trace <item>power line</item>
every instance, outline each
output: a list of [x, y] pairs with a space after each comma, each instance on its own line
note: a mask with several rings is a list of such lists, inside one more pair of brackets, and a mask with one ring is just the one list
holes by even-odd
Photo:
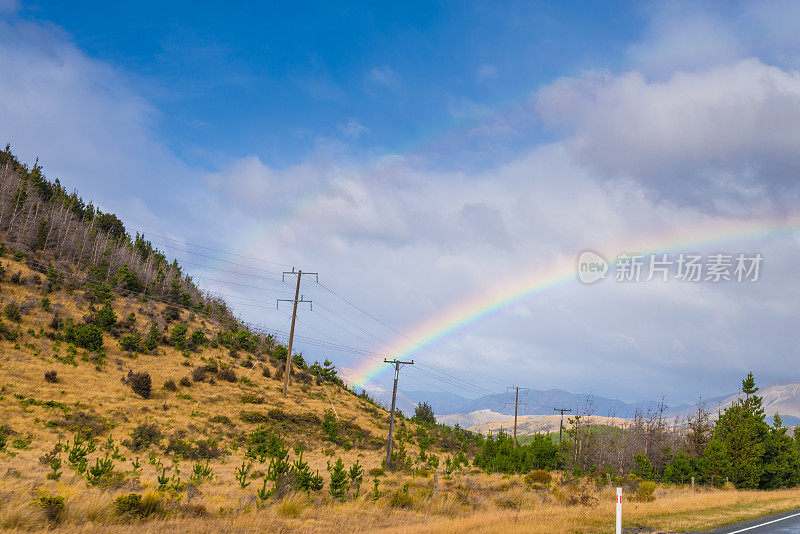
[[318, 283], [321, 287], [345, 302], [382, 325], [400, 335], [404, 337], [408, 337], [404, 333], [398, 330], [384, 322], [352, 302], [321, 283]]
[[[408, 339], [407, 335], [381, 320], [346, 298], [340, 295], [333, 290], [321, 283], [318, 284], [324, 289], [367, 316], [389, 329]], [[507, 382], [500, 380], [494, 378], [470, 369], [462, 363], [444, 356], [440, 354], [436, 356], [443, 360], [449, 361], [454, 364], [460, 366], [466, 370], [480, 377], [485, 380], [490, 380], [504, 387], [507, 385]], [[378, 336], [373, 335], [374, 337], [378, 338]]]
[[[194, 243], [169, 237], [157, 235], [158, 234], [149, 233], [148, 235], [156, 237], [161, 239], [165, 239], [204, 249], [222, 253], [251, 260], [275, 265], [283, 267], [290, 267], [292, 266], [278, 262], [257, 258], [242, 255]], [[142, 232], [142, 237], [144, 238], [146, 232]]]

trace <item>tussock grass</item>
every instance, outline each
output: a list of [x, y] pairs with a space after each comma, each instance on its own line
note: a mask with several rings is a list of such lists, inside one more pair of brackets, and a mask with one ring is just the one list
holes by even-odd
[[308, 504], [308, 500], [306, 496], [300, 493], [293, 493], [286, 496], [276, 505], [275, 510], [278, 516], [285, 518], [295, 518], [299, 517]]

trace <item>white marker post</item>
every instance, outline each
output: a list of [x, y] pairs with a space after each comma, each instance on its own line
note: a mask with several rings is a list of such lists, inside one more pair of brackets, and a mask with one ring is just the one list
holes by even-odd
[[622, 534], [622, 488], [617, 486], [616, 491], [617, 498], [616, 503], [616, 534]]

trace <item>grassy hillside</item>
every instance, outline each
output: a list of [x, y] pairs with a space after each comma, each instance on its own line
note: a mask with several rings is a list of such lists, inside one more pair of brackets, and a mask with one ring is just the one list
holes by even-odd
[[[203, 500], [202, 511], [248, 508], [258, 501], [257, 489], [273, 489], [274, 482], [263, 482], [273, 454], [246, 454], [265, 445], [253, 442], [255, 435], [281, 441], [292, 461], [300, 458], [328, 484], [328, 464], [340, 459], [348, 469], [356, 463], [364, 469], [363, 479], [381, 472], [388, 422], [387, 412], [367, 397], [345, 389], [331, 368], [309, 367], [298, 358], [287, 398], [281, 393], [285, 348], [274, 343], [271, 348], [251, 332], [227, 328], [197, 312], [140, 295], [120, 295], [75, 273], [47, 270], [41, 260], [2, 245], [0, 287], [0, 333], [0, 449], [5, 467], [3, 485], [33, 484], [42, 495], [84, 494], [87, 489], [104, 496], [106, 514], [114, 510], [108, 503], [117, 496], [159, 487], [158, 475], [167, 476], [175, 510], [189, 514], [191, 498], [213, 485], [213, 499]], [[454, 451], [464, 447], [466, 433], [433, 426], [423, 427], [399, 418], [395, 446], [397, 464], [407, 469], [429, 465], [431, 452]], [[0, 508], [0, 526], [41, 524], [42, 513], [18, 513], [6, 506]], [[84, 471], [68, 464], [76, 438], [95, 442]], [[110, 471], [92, 481], [90, 469], [110, 458]], [[251, 464], [244, 488], [236, 481], [235, 467]], [[199, 483], [190, 482], [191, 474], [208, 466], [212, 472]], [[55, 470], [49, 460], [58, 456], [62, 464]], [[420, 458], [420, 444], [429, 452]]]

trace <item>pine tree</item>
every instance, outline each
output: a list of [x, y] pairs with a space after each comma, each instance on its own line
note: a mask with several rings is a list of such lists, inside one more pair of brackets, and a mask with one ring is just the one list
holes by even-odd
[[145, 347], [150, 351], [155, 350], [158, 346], [161, 340], [161, 333], [156, 323], [153, 323], [150, 328], [148, 332], [147, 336], [144, 342]]
[[330, 470], [330, 476], [331, 478], [329, 487], [329, 491], [332, 496], [340, 501], [344, 501], [346, 496], [348, 474], [340, 457]]
[[414, 420], [418, 422], [423, 423], [435, 424], [436, 422], [434, 412], [430, 404], [424, 402], [418, 404], [415, 408]]
[[701, 462], [701, 469], [704, 480], [712, 485], [721, 485], [730, 471], [731, 464], [728, 458], [728, 453], [727, 448], [724, 442], [717, 438], [713, 438], [705, 448]]
[[776, 413], [773, 419], [773, 425], [770, 429], [765, 444], [765, 451], [763, 459], [764, 469], [760, 485], [761, 489], [773, 489], [797, 485], [800, 481], [800, 454], [792, 438], [787, 435], [787, 430], [784, 426], [781, 417]]
[[360, 487], [362, 483], [363, 477], [363, 469], [357, 460], [355, 464], [352, 465], [349, 471], [350, 485], [354, 488], [355, 492], [355, 496], [358, 497], [360, 493]]
[[768, 427], [764, 420], [764, 411], [762, 405], [762, 398], [756, 395], [757, 389], [752, 373], [748, 373], [747, 377], [742, 382], [742, 391], [745, 395], [744, 399], [740, 398], [720, 415], [715, 428], [714, 439], [724, 444], [730, 464], [727, 475], [737, 488], [758, 488], [764, 471], [763, 457], [765, 452], [765, 442], [768, 436]]

